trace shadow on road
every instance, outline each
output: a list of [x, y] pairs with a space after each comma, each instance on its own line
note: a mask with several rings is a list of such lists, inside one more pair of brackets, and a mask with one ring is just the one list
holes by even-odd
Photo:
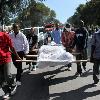
[[66, 92], [58, 93], [50, 94], [50, 97], [54, 98], [50, 100], [83, 100], [89, 97], [92, 97], [100, 94], [100, 90], [95, 91], [91, 92], [85, 92], [86, 89], [91, 88], [94, 86], [91, 84], [87, 84], [89, 85], [86, 85], [82, 87], [75, 90], [73, 90]]
[[[62, 72], [67, 71], [67, 69], [61, 70], [64, 66], [61, 67], [57, 69], [52, 71], [48, 71], [43, 73], [45, 75], [43, 76], [50, 75], [47, 79], [48, 79], [48, 82], [49, 86], [52, 85], [54, 85], [65, 82], [76, 79], [78, 77], [74, 75], [65, 77], [57, 78], [52, 79], [53, 77]], [[93, 74], [91, 73], [93, 72], [89, 72], [93, 69], [90, 69], [86, 71], [81, 77], [86, 77]]]
[[66, 82], [70, 80], [76, 79], [78, 77], [74, 76], [70, 76], [66, 77], [61, 78], [63, 77], [59, 78], [50, 79], [49, 81], [49, 85], [55, 85], [61, 83]]
[[[22, 79], [22, 85], [17, 88], [17, 92], [13, 97], [12, 96], [10, 100], [49, 100], [50, 97], [54, 97], [55, 98], [51, 100], [66, 100], [66, 97], [69, 100], [82, 100], [88, 97], [89, 97], [100, 94], [100, 91], [95, 91], [88, 93], [90, 92], [83, 92], [87, 89], [92, 87], [92, 85], [90, 84], [87, 85], [75, 90], [72, 90], [68, 92], [59, 93], [49, 94], [49, 86], [52, 85], [58, 84], [64, 82], [75, 79], [76, 78], [75, 76], [71, 76], [60, 78], [52, 79], [52, 77], [53, 77], [59, 73], [64, 71], [66, 70], [61, 70], [64, 66], [61, 67], [55, 70], [49, 71], [33, 74], [30, 73], [30, 74], [26, 72], [26, 73], [23, 74]], [[47, 76], [45, 75], [50, 75], [50, 77], [46, 78], [43, 76]], [[87, 71], [90, 72], [90, 73], [87, 74], [90, 75], [91, 73], [90, 70]], [[86, 74], [85, 78], [87, 76]]]
[[[34, 74], [30, 74], [27, 72], [23, 74], [22, 81], [22, 85], [17, 88], [17, 90], [16, 94], [12, 97], [11, 98], [10, 100], [49, 100], [49, 84], [50, 86], [49, 82], [50, 83], [49, 79], [55, 75], [61, 72], [65, 70], [63, 70], [61, 71], [61, 70], [64, 66], [61, 67], [55, 70], [45, 72]], [[43, 77], [47, 75], [52, 75], [48, 78], [45, 78]]]
[[49, 98], [48, 99], [49, 95], [49, 88], [47, 82], [47, 81], [45, 78], [44, 80], [43, 73], [39, 74], [32, 74], [24, 73], [23, 77], [22, 78], [22, 85], [17, 88], [17, 92], [16, 93], [10, 100], [48, 100]]

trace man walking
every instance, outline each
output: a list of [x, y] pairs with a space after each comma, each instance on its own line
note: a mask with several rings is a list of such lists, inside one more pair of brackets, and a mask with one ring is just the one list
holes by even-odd
[[[29, 34], [28, 33], [29, 37], [27, 35], [28, 43], [29, 41], [29, 46], [30, 50], [29, 51], [29, 55], [37, 55], [37, 51], [34, 51], [34, 49], [36, 49], [38, 45], [38, 36], [35, 34], [34, 29], [33, 27], [32, 27]], [[29, 69], [30, 71], [33, 70], [35, 71], [36, 69], [36, 62], [32, 62], [32, 66], [31, 63], [27, 63], [25, 64], [29, 64]], [[32, 60], [30, 59], [34, 60], [37, 60], [37, 57], [33, 57], [29, 58], [26, 58]]]
[[12, 92], [15, 87], [14, 83], [14, 79], [12, 78], [11, 71], [11, 52], [9, 51], [12, 51], [15, 55], [16, 59], [21, 60], [21, 58], [19, 57], [12, 44], [12, 42], [9, 36], [7, 36], [9, 35], [3, 32], [0, 32], [0, 85], [5, 94], [3, 97], [3, 99], [7, 99], [5, 100], [9, 99], [9, 95], [10, 96]]
[[[79, 53], [81, 54], [76, 55], [76, 60], [87, 60], [87, 47], [88, 33], [85, 27], [84, 28], [84, 23], [81, 19], [79, 22], [79, 27], [77, 30], [76, 28], [75, 35], [73, 46], [76, 46], [76, 52]], [[82, 75], [82, 71], [81, 64], [79, 61], [77, 64], [77, 71], [75, 75], [77, 76], [81, 76]], [[84, 70], [86, 71], [86, 62], [83, 62], [82, 65]]]
[[91, 48], [91, 53], [90, 62], [93, 62], [94, 63], [93, 68], [93, 75], [94, 85], [97, 85], [99, 81], [99, 74], [100, 60], [100, 30], [98, 31], [93, 34]]
[[[67, 23], [62, 34], [62, 38], [61, 39], [62, 41], [62, 45], [66, 48], [66, 52], [68, 52], [72, 53], [72, 48], [73, 50], [72, 46], [74, 41], [75, 32], [73, 31], [71, 31], [71, 25]], [[68, 66], [68, 71], [71, 71], [71, 65], [73, 64], [70, 63], [66, 66]]]
[[[24, 56], [29, 53], [29, 44], [26, 37], [23, 33], [19, 31], [19, 26], [17, 24], [13, 24], [13, 28], [12, 26], [13, 32], [10, 34], [9, 34], [12, 40], [14, 46], [17, 52], [21, 59], [23, 59]], [[16, 59], [14, 53], [12, 53], [12, 59], [13, 63], [17, 69], [16, 80], [17, 85], [21, 85], [21, 75], [23, 71], [22, 68], [22, 62], [16, 62]]]

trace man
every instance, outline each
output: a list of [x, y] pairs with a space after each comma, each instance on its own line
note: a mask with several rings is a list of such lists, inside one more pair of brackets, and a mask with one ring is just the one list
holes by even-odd
[[[75, 32], [73, 31], [71, 31], [71, 25], [67, 23], [62, 34], [62, 39], [61, 37], [62, 41], [62, 45], [66, 48], [66, 52], [70, 52], [71, 53], [73, 48], [72, 47], [74, 41], [72, 40], [74, 40]], [[68, 71], [71, 71], [71, 63], [67, 65], [68, 67]]]
[[56, 44], [60, 44], [61, 42], [61, 32], [59, 28], [59, 25], [57, 24], [55, 24], [55, 28], [52, 33], [52, 36], [53, 40]]
[[[12, 40], [14, 46], [17, 52], [21, 59], [23, 59], [24, 56], [29, 53], [29, 45], [26, 37], [23, 33], [19, 31], [19, 26], [17, 24], [13, 24], [13, 28], [12, 26], [13, 32], [10, 34], [9, 34]], [[23, 71], [22, 68], [22, 62], [16, 62], [15, 56], [13, 52], [12, 54], [12, 59], [13, 63], [17, 69], [16, 80], [17, 85], [21, 85], [21, 75]]]
[[6, 99], [7, 100], [12, 93], [13, 92], [14, 92], [15, 87], [14, 83], [14, 79], [12, 78], [11, 71], [11, 50], [15, 55], [15, 59], [21, 60], [21, 58], [19, 57], [12, 44], [12, 42], [9, 36], [4, 32], [0, 32], [0, 85], [5, 94], [3, 97], [3, 99]]
[[[84, 23], [81, 19], [79, 22], [79, 27], [77, 30], [76, 28], [75, 35], [73, 46], [76, 46], [76, 52], [81, 54], [76, 55], [76, 60], [82, 60], [80, 59], [86, 60], [87, 58], [87, 43], [88, 37], [88, 33], [85, 27], [84, 28]], [[77, 71], [75, 75], [77, 76], [81, 76], [82, 75], [82, 71], [81, 64], [80, 62], [78, 63], [77, 64]], [[86, 71], [86, 62], [83, 62], [82, 65], [85, 71]]]
[[97, 85], [99, 81], [99, 74], [100, 60], [100, 28], [99, 31], [98, 31], [93, 34], [91, 48], [91, 53], [90, 62], [93, 62], [94, 63], [93, 68], [93, 75], [94, 85]]
[[[34, 51], [34, 49], [36, 49], [38, 45], [37, 42], [38, 44], [38, 38], [36, 34], [34, 32], [34, 28], [32, 27], [30, 31], [30, 32], [27, 37], [29, 44], [30, 52], [29, 50], [29, 55], [37, 55], [37, 51]], [[29, 69], [30, 71], [33, 70], [35, 71], [36, 69], [36, 62], [32, 62], [32, 66], [31, 67], [31, 63], [27, 63], [25, 64], [29, 64]], [[33, 57], [31, 58], [26, 58], [28, 59], [37, 60], [37, 57]], [[28, 38], [28, 36], [29, 36], [29, 37]]]

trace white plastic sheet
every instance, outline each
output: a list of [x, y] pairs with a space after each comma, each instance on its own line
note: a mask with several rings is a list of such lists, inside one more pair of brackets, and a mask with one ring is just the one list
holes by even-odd
[[39, 50], [39, 56], [37, 60], [38, 60], [38, 64], [37, 62], [39, 68], [42, 68], [50, 66], [65, 65], [73, 61], [75, 61], [75, 60], [72, 54], [68, 52], [66, 52], [64, 47], [61, 45], [45, 45], [41, 46], [41, 48]]

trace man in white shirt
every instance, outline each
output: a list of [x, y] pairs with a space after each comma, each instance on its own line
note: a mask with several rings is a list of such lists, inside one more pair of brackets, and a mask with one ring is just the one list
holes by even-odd
[[[12, 26], [13, 32], [10, 34], [9, 34], [12, 40], [13, 45], [15, 48], [17, 52], [21, 59], [23, 59], [24, 56], [29, 53], [29, 44], [26, 37], [23, 33], [19, 31], [19, 26], [17, 24], [13, 24], [13, 28]], [[16, 79], [17, 85], [21, 85], [21, 75], [23, 71], [22, 68], [22, 62], [16, 62], [16, 59], [14, 54], [12, 54], [12, 59], [13, 63], [17, 69]]]

